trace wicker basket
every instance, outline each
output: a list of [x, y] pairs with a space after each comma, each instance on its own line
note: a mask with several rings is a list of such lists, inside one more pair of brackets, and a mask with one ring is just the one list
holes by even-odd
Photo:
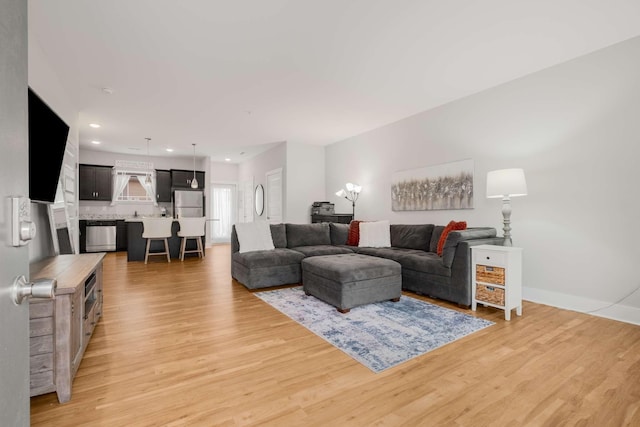
[[497, 284], [500, 285], [505, 285], [505, 269], [501, 267], [488, 266], [482, 265], [476, 265], [476, 280], [480, 282]]
[[489, 303], [498, 305], [503, 306], [505, 305], [505, 290], [501, 288], [479, 284], [476, 284], [476, 301]]

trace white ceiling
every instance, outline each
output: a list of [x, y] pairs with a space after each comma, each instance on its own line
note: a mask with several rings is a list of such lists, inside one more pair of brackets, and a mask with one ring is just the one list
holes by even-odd
[[[135, 154], [130, 148], [146, 150], [145, 137], [152, 137], [152, 154], [159, 154], [165, 146], [177, 149], [172, 155], [192, 155], [192, 143], [197, 143], [197, 155], [210, 155], [216, 161], [228, 156], [236, 163], [282, 140], [313, 144], [330, 144], [618, 42], [640, 35], [640, 3], [636, 0], [448, 0], [120, 0], [98, 1], [76, 0], [29, 0], [30, 37], [38, 44], [80, 113], [80, 147]], [[94, 121], [103, 126], [96, 130], [87, 126]], [[91, 139], [103, 141], [99, 148], [90, 144]], [[111, 96], [101, 91], [104, 86], [113, 89]]]

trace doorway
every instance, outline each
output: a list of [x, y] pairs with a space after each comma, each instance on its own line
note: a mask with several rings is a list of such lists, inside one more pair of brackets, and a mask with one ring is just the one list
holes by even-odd
[[211, 192], [210, 229], [211, 243], [230, 243], [232, 225], [236, 223], [237, 199], [236, 195], [237, 193], [236, 184], [224, 183], [213, 183]]

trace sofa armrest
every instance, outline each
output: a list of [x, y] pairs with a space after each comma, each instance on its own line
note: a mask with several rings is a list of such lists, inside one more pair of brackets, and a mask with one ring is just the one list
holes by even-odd
[[461, 241], [471, 241], [483, 239], [492, 239], [496, 237], [497, 233], [496, 229], [492, 227], [479, 227], [477, 228], [470, 228], [465, 230], [455, 231], [451, 231], [448, 235], [444, 246], [442, 258], [443, 265], [447, 267], [451, 267], [456, 253], [456, 248]]
[[231, 254], [238, 252], [239, 252], [239, 242], [234, 224], [232, 227], [230, 240], [231, 246]]

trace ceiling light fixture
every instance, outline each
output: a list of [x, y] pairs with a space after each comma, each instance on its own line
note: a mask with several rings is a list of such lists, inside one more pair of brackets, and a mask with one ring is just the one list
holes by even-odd
[[100, 128], [101, 126], [100, 124], [94, 123], [90, 123], [89, 126], [93, 128]]
[[172, 152], [175, 150], [171, 148], [166, 148], [166, 151], [168, 152]]
[[148, 164], [147, 166], [148, 172], [145, 179], [145, 183], [147, 184], [151, 184], [151, 164], [149, 152], [149, 146], [151, 138], [147, 138], [149, 137], [145, 138], [147, 142], [147, 156]]
[[100, 145], [101, 143], [101, 142], [96, 140], [92, 140], [91, 143], [95, 145]]
[[195, 143], [193, 143], [193, 178], [191, 182], [191, 188], [193, 189], [197, 189], [198, 187], [198, 182], [196, 178], [195, 161]]
[[226, 162], [230, 162], [232, 160], [230, 158], [226, 158], [224, 159]]

